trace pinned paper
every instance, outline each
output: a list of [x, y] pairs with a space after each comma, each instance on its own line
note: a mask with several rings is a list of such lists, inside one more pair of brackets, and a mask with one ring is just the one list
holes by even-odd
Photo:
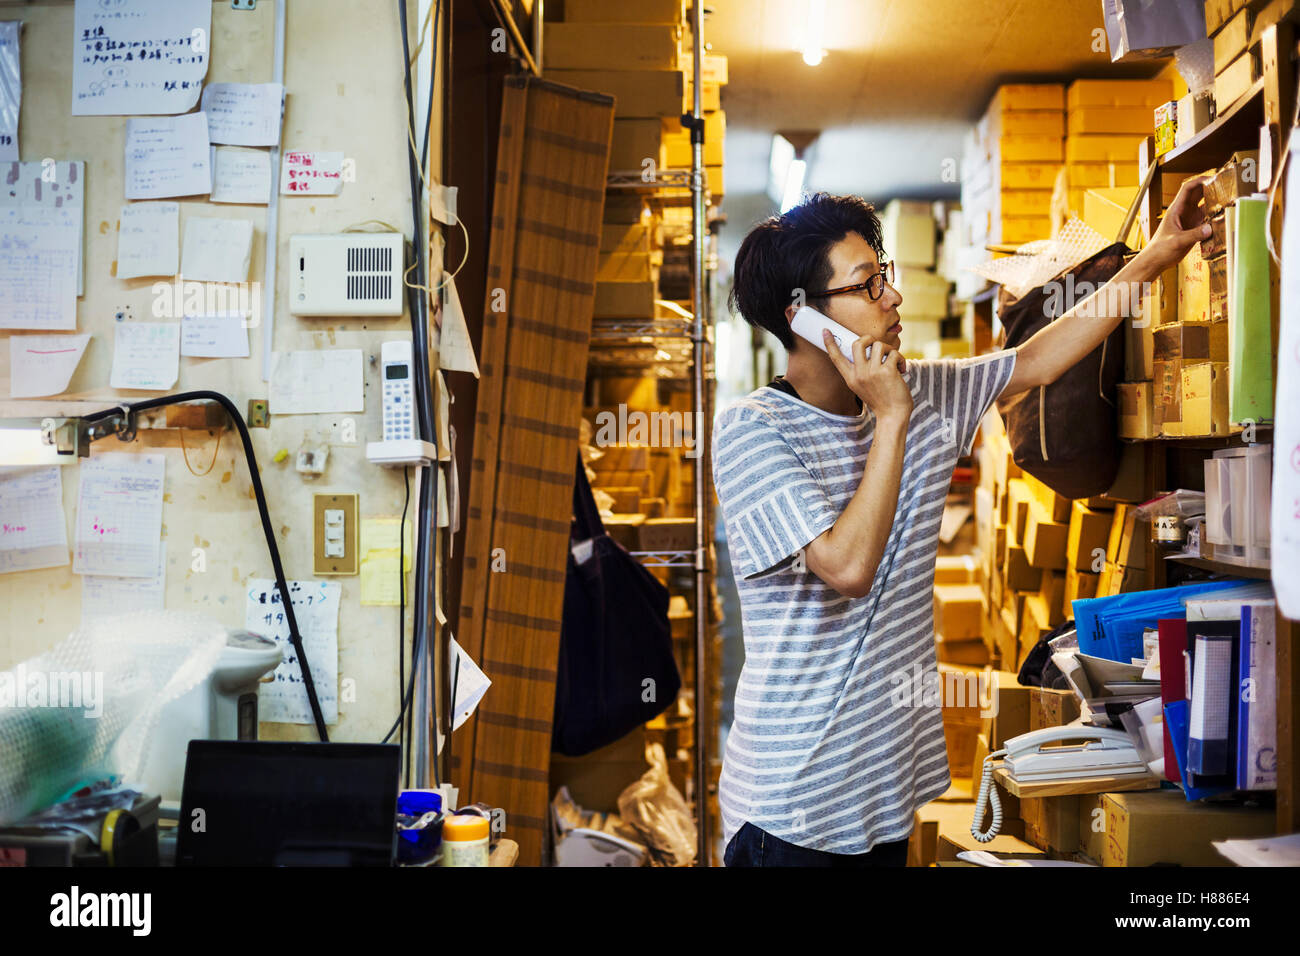
[[193, 216], [186, 219], [182, 252], [181, 275], [187, 280], [228, 283], [243, 283], [248, 279], [251, 254], [253, 227], [251, 220]]
[[164, 482], [165, 458], [160, 454], [136, 454], [121, 452], [110, 452], [95, 455], [81, 463], [75, 534], [73, 572], [79, 574], [151, 578], [158, 574]]
[[81, 231], [80, 210], [34, 206], [12, 206], [0, 209], [0, 328], [16, 329], [71, 330], [76, 328], [76, 289]]
[[207, 70], [211, 40], [211, 0], [76, 0], [73, 24], [72, 115], [148, 115], [185, 113], [197, 103]]
[[454, 697], [453, 730], [458, 729], [472, 714], [491, 686], [491, 682], [474, 661], [453, 638], [449, 637], [451, 678]]
[[111, 386], [116, 389], [133, 389], [166, 390], [174, 385], [178, 376], [180, 331], [180, 323], [132, 322], [120, 322], [115, 325], [115, 339], [111, 375]]
[[207, 315], [183, 315], [181, 326], [181, 355], [206, 358], [238, 358], [250, 356], [246, 314], [238, 312], [226, 312]]
[[[399, 548], [401, 519], [391, 517], [361, 518], [359, 543], [360, 603], [366, 606], [398, 606], [401, 596], [399, 590], [403, 577], [398, 570], [400, 557], [403, 572], [408, 574], [412, 566], [413, 542], [413, 522], [407, 521], [403, 554]], [[412, 597], [408, 583], [406, 594], [406, 604], [411, 605]]]
[[121, 279], [149, 276], [175, 276], [179, 270], [179, 204], [174, 202], [146, 202], [122, 206], [118, 238], [117, 277]]
[[102, 575], [82, 575], [81, 620], [84, 626], [104, 617], [142, 610], [163, 610], [165, 605], [166, 557], [166, 542], [160, 542], [157, 574], [151, 577], [122, 577]]
[[[247, 630], [277, 642], [284, 657], [273, 673], [271, 681], [261, 685], [259, 695], [259, 720], [271, 722], [310, 724], [314, 723], [296, 651], [292, 645], [281, 596], [274, 580], [254, 579], [248, 585], [244, 626]], [[342, 589], [339, 583], [289, 580], [287, 584], [295, 617], [324, 720], [328, 725], [338, 722], [338, 615]]]
[[279, 144], [284, 87], [278, 83], [255, 84], [222, 82], [209, 84], [203, 91], [201, 108], [208, 116], [210, 143], [241, 146], [273, 146]]
[[438, 344], [439, 368], [468, 372], [478, 378], [480, 373], [455, 283], [450, 274], [444, 273], [442, 318]]
[[284, 195], [337, 195], [341, 190], [344, 156], [343, 152], [288, 151], [283, 156], [279, 191]]
[[2, 170], [5, 188], [0, 188], [0, 207], [20, 207], [33, 206], [56, 210], [74, 210], [78, 232], [76, 246], [76, 295], [83, 295], [83, 271], [82, 238], [84, 234], [84, 162], [79, 160], [67, 161], [42, 160], [38, 162], [15, 162]]
[[87, 333], [71, 335], [14, 335], [9, 338], [10, 364], [10, 397], [27, 398], [57, 395], [66, 391], [91, 336]]
[[447, 225], [454, 225], [457, 221], [457, 199], [458, 187], [444, 186], [431, 183], [429, 191], [430, 214], [439, 221]]
[[0, 21], [0, 161], [17, 161], [19, 157], [18, 132], [21, 98], [20, 35], [22, 24], [20, 20]]
[[69, 556], [62, 492], [62, 466], [55, 465], [35, 468], [0, 468], [0, 574], [67, 565]]
[[154, 199], [203, 195], [211, 192], [211, 169], [206, 114], [193, 113], [175, 117], [129, 118], [127, 124], [125, 155], [125, 199]]
[[440, 461], [446, 461], [450, 459], [452, 454], [451, 450], [450, 429], [449, 423], [450, 415], [451, 397], [443, 375], [439, 368], [436, 373], [438, 396], [436, 411], [436, 431]]
[[363, 352], [359, 349], [328, 349], [279, 352], [274, 354], [270, 385], [270, 410], [272, 414], [299, 414], [364, 411]]
[[264, 150], [234, 146], [214, 146], [212, 150], [213, 183], [210, 201], [216, 203], [266, 204], [270, 201], [272, 189], [270, 154]]

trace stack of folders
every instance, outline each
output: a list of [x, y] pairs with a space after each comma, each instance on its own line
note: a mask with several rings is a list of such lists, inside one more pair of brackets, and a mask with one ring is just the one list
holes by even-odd
[[1275, 602], [1267, 584], [1260, 583], [1187, 601], [1185, 619], [1163, 618], [1158, 625], [1162, 701], [1165, 709], [1166, 777], [1182, 784], [1190, 800], [1227, 791], [1276, 790], [1276, 743]]

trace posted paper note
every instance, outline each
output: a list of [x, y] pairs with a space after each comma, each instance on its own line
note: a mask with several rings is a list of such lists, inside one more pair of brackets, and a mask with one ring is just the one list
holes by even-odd
[[12, 206], [0, 209], [0, 328], [13, 329], [72, 330], [76, 328], [76, 289], [81, 231], [80, 210], [34, 206]]
[[1300, 162], [1300, 142], [1293, 140], [1291, 148], [1292, 174], [1287, 177], [1281, 252], [1280, 313], [1277, 346], [1277, 384], [1270, 524], [1271, 574], [1280, 612], [1292, 620], [1300, 619], [1300, 576], [1295, 573], [1300, 564], [1300, 176], [1295, 175], [1295, 163]]
[[179, 204], [174, 202], [145, 202], [122, 206], [121, 210], [118, 240], [117, 277], [121, 279], [149, 276], [175, 276], [179, 270]]
[[166, 542], [160, 542], [158, 572], [152, 577], [123, 577], [99, 575], [82, 575], [81, 618], [83, 627], [102, 618], [139, 610], [163, 610], [165, 605], [166, 557]]
[[42, 160], [38, 162], [15, 162], [0, 168], [4, 188], [0, 188], [0, 207], [14, 207], [37, 206], [51, 209], [74, 210], [77, 222], [78, 236], [76, 245], [77, 267], [76, 295], [83, 295], [84, 267], [82, 251], [84, 231], [84, 162], [79, 160], [67, 161]]
[[270, 155], [266, 150], [233, 146], [213, 146], [212, 151], [213, 180], [210, 201], [215, 203], [266, 204], [270, 201], [272, 190], [272, 179]]
[[35, 468], [0, 468], [0, 574], [67, 565], [69, 556], [62, 492], [62, 466], [55, 465]]
[[[413, 550], [413, 524], [408, 520], [404, 537], [404, 551], [400, 533], [401, 519], [392, 517], [361, 518], [359, 548], [360, 604], [368, 606], [398, 606], [400, 602], [402, 582], [411, 569]], [[405, 603], [410, 604], [412, 599], [408, 583]], [[402, 570], [399, 574], [399, 560]]]
[[251, 220], [189, 216], [185, 224], [181, 266], [181, 275], [187, 280], [228, 283], [239, 283], [247, 281], [251, 255], [253, 227]]
[[[252, 579], [247, 588], [245, 629], [275, 641], [281, 648], [284, 657], [273, 673], [273, 680], [260, 686], [259, 719], [270, 722], [312, 724], [313, 720], [297, 654], [292, 644], [280, 593], [274, 579]], [[339, 583], [290, 580], [286, 582], [324, 720], [328, 724], [337, 723], [338, 717], [338, 614], [342, 589]]]
[[66, 391], [91, 336], [87, 333], [70, 335], [12, 335], [9, 340], [10, 362], [10, 397], [25, 398], [57, 395]]
[[181, 356], [208, 358], [233, 358], [248, 357], [250, 353], [245, 314], [237, 311], [206, 315], [195, 315], [187, 314], [182, 318], [181, 337]]
[[273, 146], [279, 144], [284, 86], [275, 83], [255, 84], [222, 82], [209, 84], [202, 92], [202, 110], [208, 115], [210, 143], [244, 146]]
[[73, 24], [72, 115], [148, 115], [185, 113], [197, 103], [208, 67], [212, 0], [76, 0]]
[[80, 479], [74, 541], [73, 572], [80, 574], [151, 578], [157, 576], [160, 548], [165, 462], [164, 455], [109, 452], [83, 459], [79, 467]]
[[284, 195], [336, 195], [341, 191], [344, 156], [343, 152], [299, 151], [288, 151], [283, 156], [279, 191]]
[[274, 354], [270, 386], [270, 409], [273, 414], [299, 414], [364, 411], [363, 382], [363, 352], [359, 349], [331, 349], [278, 352]]
[[115, 325], [115, 341], [111, 375], [111, 387], [121, 389], [167, 390], [174, 385], [178, 376], [180, 331], [180, 323], [134, 322], [120, 322]]
[[129, 118], [127, 122], [125, 157], [125, 199], [154, 199], [207, 195], [211, 189], [210, 147], [205, 113], [194, 113], [175, 117]]

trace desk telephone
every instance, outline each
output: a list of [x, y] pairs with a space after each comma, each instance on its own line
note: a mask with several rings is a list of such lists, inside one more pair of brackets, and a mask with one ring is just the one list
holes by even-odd
[[[1001, 758], [1007, 771], [1018, 783], [1086, 777], [1149, 773], [1126, 732], [1110, 728], [1081, 726], [1047, 728], [1008, 739], [1004, 749], [989, 754], [985, 759], [971, 829], [973, 837], [981, 843], [991, 841], [1000, 831], [1002, 819], [1001, 805], [993, 779], [994, 762]], [[984, 819], [986, 802], [992, 805], [992, 824], [988, 830], [980, 830]]]

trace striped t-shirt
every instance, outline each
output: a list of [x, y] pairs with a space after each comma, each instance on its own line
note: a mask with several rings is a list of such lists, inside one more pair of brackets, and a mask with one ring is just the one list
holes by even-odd
[[745, 654], [719, 783], [725, 842], [747, 822], [797, 846], [854, 855], [909, 836], [916, 808], [945, 792], [950, 783], [940, 708], [919, 687], [936, 672], [932, 596], [939, 525], [957, 457], [968, 453], [980, 418], [1010, 380], [1016, 356], [1013, 350], [971, 359], [908, 362], [906, 376], [915, 400], [906, 436], [899, 498], [892, 527], [869, 595], [856, 599], [840, 595], [805, 567], [800, 550], [833, 525], [859, 487], [875, 424], [868, 408], [853, 416], [833, 415], [767, 385], [732, 404], [717, 417], [713, 440], [714, 476], [742, 610]]

